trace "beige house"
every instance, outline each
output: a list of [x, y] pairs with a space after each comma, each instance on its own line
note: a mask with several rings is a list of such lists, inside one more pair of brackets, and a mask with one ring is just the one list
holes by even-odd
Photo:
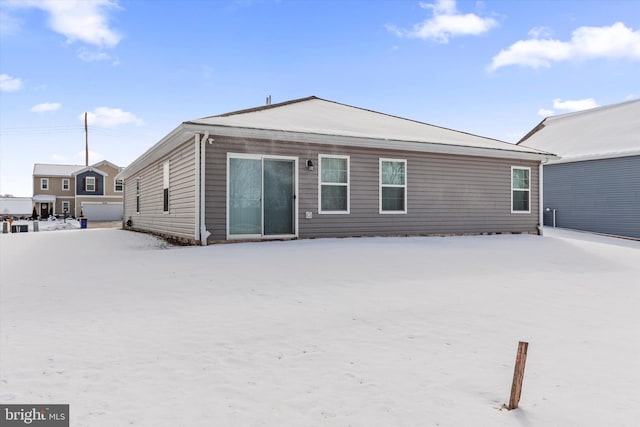
[[115, 177], [123, 169], [110, 162], [104, 160], [89, 166], [77, 165], [35, 164], [33, 174], [33, 200], [36, 211], [41, 218], [65, 215], [75, 217], [83, 215], [92, 220], [120, 220], [122, 216], [122, 202], [123, 186], [121, 181]]

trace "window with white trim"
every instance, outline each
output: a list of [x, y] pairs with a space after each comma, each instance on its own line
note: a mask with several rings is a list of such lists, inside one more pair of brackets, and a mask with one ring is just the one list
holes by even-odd
[[379, 180], [380, 184], [379, 199], [379, 211], [381, 214], [386, 213], [407, 213], [407, 163], [406, 159], [390, 159], [380, 158], [379, 165]]
[[41, 190], [48, 190], [49, 188], [49, 179], [47, 178], [41, 178], [40, 182], [41, 186]]
[[66, 191], [70, 190], [70, 180], [68, 179], [62, 179], [62, 190]]
[[62, 213], [66, 215], [70, 213], [70, 202], [68, 201], [63, 201], [62, 204]]
[[350, 210], [350, 160], [349, 156], [336, 155], [321, 155], [319, 157], [319, 213], [336, 214], [348, 214]]
[[123, 190], [123, 180], [121, 179], [115, 179], [114, 186], [114, 191], [117, 192], [122, 192]]
[[140, 213], [140, 183], [141, 179], [140, 178], [136, 178], [136, 213]]
[[531, 186], [530, 177], [531, 169], [528, 167], [511, 167], [511, 213], [530, 213], [531, 195]]
[[85, 180], [85, 191], [90, 192], [94, 192], [95, 190], [95, 177], [86, 177]]
[[169, 171], [170, 173], [169, 166], [169, 162], [168, 160], [163, 163], [163, 212], [169, 212]]

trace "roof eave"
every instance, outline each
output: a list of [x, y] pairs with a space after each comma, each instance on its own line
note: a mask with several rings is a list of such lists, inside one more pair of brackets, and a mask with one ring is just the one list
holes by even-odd
[[298, 132], [282, 130], [271, 130], [219, 125], [201, 124], [190, 122], [184, 122], [184, 129], [192, 134], [208, 132], [213, 135], [262, 139], [274, 139], [295, 142], [304, 142], [318, 144], [340, 145], [406, 151], [425, 152], [486, 157], [506, 158], [542, 161], [557, 157], [556, 155], [527, 147], [531, 151], [527, 152], [516, 150], [500, 149], [431, 142], [373, 138]]
[[145, 167], [161, 158], [167, 154], [178, 145], [185, 142], [187, 140], [181, 137], [186, 136], [190, 133], [186, 128], [185, 123], [182, 123], [150, 148], [116, 175], [115, 179], [126, 179], [137, 173]]
[[640, 150], [628, 150], [630, 151], [616, 152], [597, 154], [590, 154], [569, 156], [559, 157], [552, 159], [550, 159], [549, 164], [559, 164], [599, 160], [613, 159], [618, 158], [640, 156]]
[[212, 135], [261, 139], [272, 139], [286, 141], [385, 149], [392, 150], [447, 154], [540, 161], [544, 161], [558, 157], [553, 154], [529, 148], [529, 152], [514, 150], [467, 146], [433, 142], [397, 140], [298, 132], [279, 130], [260, 129], [184, 122], [150, 148], [117, 175], [115, 179], [126, 179], [136, 174], [147, 166], [157, 161], [168, 154], [177, 146], [184, 143], [195, 134], [208, 132]]

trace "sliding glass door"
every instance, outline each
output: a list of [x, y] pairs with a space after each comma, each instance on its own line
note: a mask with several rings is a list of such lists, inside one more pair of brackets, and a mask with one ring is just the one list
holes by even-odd
[[263, 164], [264, 186], [264, 235], [289, 235], [295, 233], [294, 228], [294, 162], [289, 160], [282, 160], [264, 159]]
[[261, 234], [262, 222], [261, 204], [262, 194], [262, 163], [260, 159], [230, 158], [229, 161], [228, 194], [229, 234], [240, 235], [250, 235]]
[[291, 236], [296, 234], [296, 171], [297, 159], [288, 157], [257, 156], [240, 154], [228, 154], [227, 211], [228, 233], [230, 238], [247, 238], [283, 236]]

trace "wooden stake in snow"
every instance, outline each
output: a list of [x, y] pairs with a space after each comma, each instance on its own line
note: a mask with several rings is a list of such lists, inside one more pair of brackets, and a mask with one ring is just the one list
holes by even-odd
[[528, 343], [520, 341], [518, 346], [513, 379], [510, 398], [508, 408], [510, 410], [518, 408], [519, 401], [520, 399], [527, 353]]

